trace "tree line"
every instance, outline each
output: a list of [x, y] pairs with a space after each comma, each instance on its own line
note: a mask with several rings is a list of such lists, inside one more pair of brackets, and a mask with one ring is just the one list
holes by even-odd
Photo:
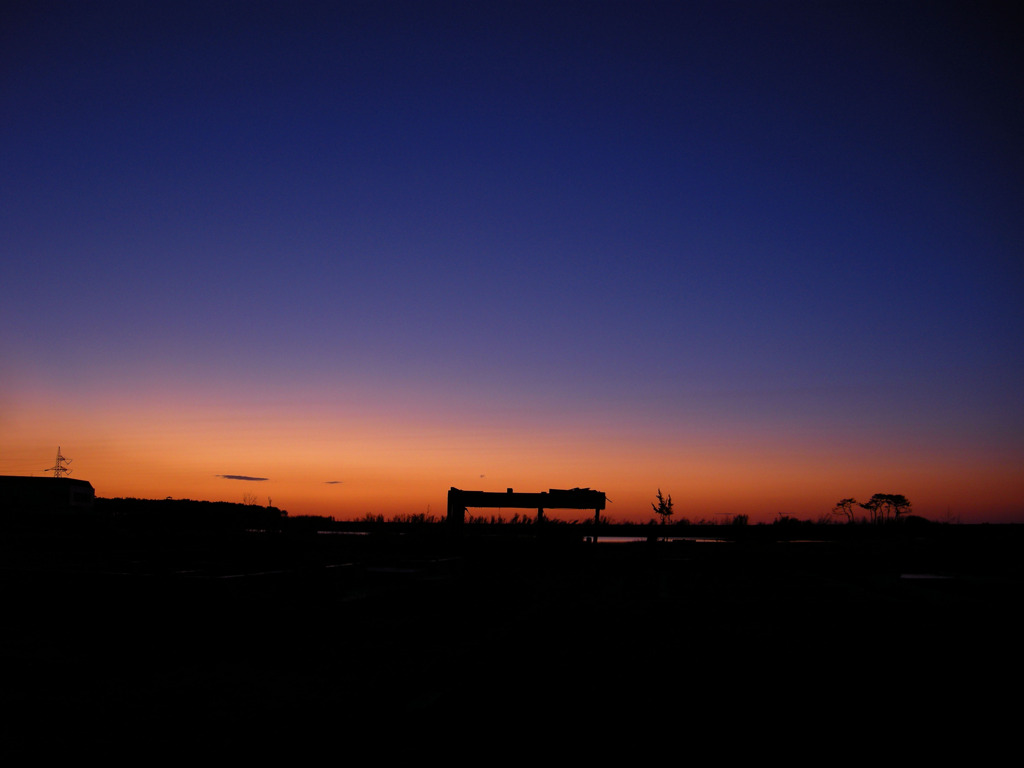
[[849, 523], [855, 522], [855, 511], [858, 507], [868, 511], [870, 523], [898, 522], [901, 516], [909, 513], [912, 508], [911, 502], [903, 494], [888, 494], [876, 493], [867, 502], [859, 503], [853, 498], [845, 498], [840, 500], [833, 509], [833, 514], [845, 517]]

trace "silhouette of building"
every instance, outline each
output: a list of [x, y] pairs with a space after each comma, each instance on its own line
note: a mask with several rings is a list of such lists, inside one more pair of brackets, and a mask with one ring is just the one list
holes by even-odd
[[95, 495], [93, 487], [88, 481], [62, 477], [0, 476], [0, 510], [12, 512], [61, 511], [92, 510]]
[[539, 493], [516, 493], [509, 487], [505, 493], [461, 490], [453, 487], [448, 492], [447, 522], [458, 525], [464, 522], [466, 508], [518, 508], [537, 509], [537, 521], [542, 522], [544, 509], [593, 509], [595, 513], [595, 522], [598, 522], [600, 511], [606, 507], [606, 493], [585, 488], [575, 488], [567, 490], [555, 489]]

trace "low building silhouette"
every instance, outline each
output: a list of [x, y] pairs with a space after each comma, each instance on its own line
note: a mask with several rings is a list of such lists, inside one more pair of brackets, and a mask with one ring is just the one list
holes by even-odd
[[87, 511], [92, 509], [95, 497], [93, 486], [88, 481], [63, 477], [0, 476], [0, 510], [7, 512], [54, 512]]
[[537, 523], [544, 519], [544, 509], [593, 509], [595, 513], [595, 523], [599, 521], [599, 515], [606, 505], [606, 493], [587, 488], [555, 489], [538, 493], [515, 493], [511, 487], [505, 493], [463, 490], [451, 487], [448, 493], [447, 521], [452, 525], [458, 526], [464, 523], [466, 508], [531, 508], [537, 510]]

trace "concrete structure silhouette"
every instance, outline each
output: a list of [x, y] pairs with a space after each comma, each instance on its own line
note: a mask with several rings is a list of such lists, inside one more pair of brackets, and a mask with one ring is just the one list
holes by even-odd
[[537, 523], [543, 522], [545, 509], [593, 509], [595, 513], [595, 523], [599, 522], [600, 511], [606, 508], [606, 493], [585, 488], [575, 488], [566, 490], [556, 489], [538, 493], [516, 493], [509, 487], [505, 493], [461, 490], [453, 487], [448, 491], [447, 520], [450, 525], [461, 525], [465, 520], [465, 512], [467, 508], [516, 508], [537, 509]]

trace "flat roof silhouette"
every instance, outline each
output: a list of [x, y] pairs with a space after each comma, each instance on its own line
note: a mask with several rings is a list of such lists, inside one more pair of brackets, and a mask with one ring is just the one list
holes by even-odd
[[452, 487], [448, 493], [448, 522], [457, 524], [464, 521], [466, 508], [526, 508], [538, 510], [538, 520], [543, 519], [543, 509], [593, 509], [596, 517], [606, 506], [606, 493], [587, 488], [553, 489], [538, 493], [516, 493], [509, 487], [505, 493], [463, 490]]

